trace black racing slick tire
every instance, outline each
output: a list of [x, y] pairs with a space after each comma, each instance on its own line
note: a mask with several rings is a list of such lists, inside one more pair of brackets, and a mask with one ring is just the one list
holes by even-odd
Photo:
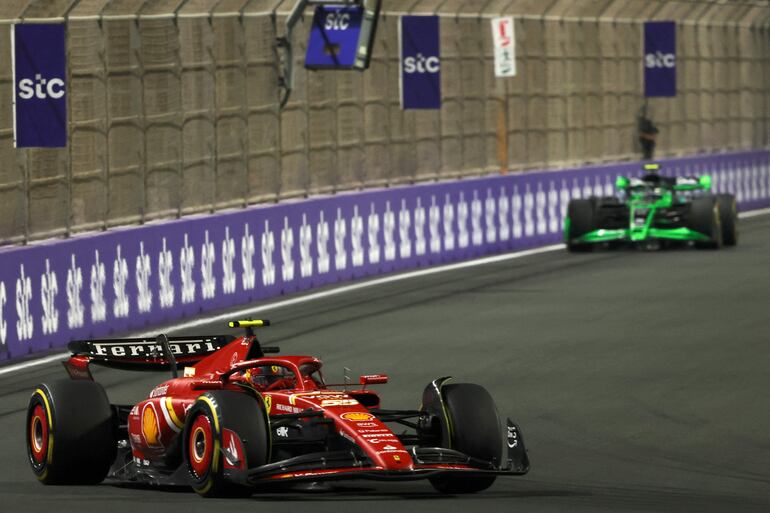
[[[441, 445], [461, 452], [476, 459], [500, 465], [502, 452], [502, 436], [499, 416], [495, 403], [487, 390], [477, 384], [449, 384], [442, 387], [441, 391], [448, 423], [448, 436], [444, 435]], [[474, 493], [487, 489], [494, 483], [496, 476], [455, 474], [448, 473], [430, 477], [429, 480], [435, 489], [445, 494], [459, 494]]]
[[734, 195], [730, 194], [719, 194], [717, 197], [722, 233], [723, 244], [726, 246], [733, 246], [737, 245], [738, 239], [738, 226], [737, 203]]
[[721, 224], [721, 216], [718, 202], [716, 197], [712, 196], [707, 196], [694, 199], [691, 205], [688, 224], [690, 229], [707, 236], [710, 240], [696, 242], [696, 247], [707, 249], [718, 249], [722, 247], [723, 241], [723, 236]]
[[117, 447], [115, 422], [112, 408], [102, 386], [92, 381], [61, 380], [38, 385], [30, 398], [26, 418], [26, 443], [28, 456], [32, 469], [38, 480], [47, 485], [90, 485], [97, 484], [104, 480], [116, 456]]
[[202, 497], [249, 497], [253, 491], [246, 481], [246, 474], [249, 469], [266, 464], [270, 457], [270, 436], [267, 413], [262, 399], [245, 393], [230, 391], [213, 391], [200, 395], [187, 414], [183, 435], [183, 456], [191, 487]]
[[568, 250], [572, 252], [585, 252], [593, 250], [591, 244], [575, 242], [577, 238], [596, 229], [596, 207], [594, 199], [576, 199], [569, 202], [567, 212], [567, 216], [569, 221], [565, 237]]

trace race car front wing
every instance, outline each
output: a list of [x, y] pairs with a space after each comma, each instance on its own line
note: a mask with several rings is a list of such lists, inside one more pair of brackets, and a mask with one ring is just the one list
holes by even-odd
[[261, 466], [244, 473], [234, 471], [230, 479], [252, 485], [278, 481], [313, 481], [339, 479], [400, 480], [424, 479], [437, 474], [452, 473], [463, 473], [477, 475], [525, 475], [531, 467], [520, 428], [508, 418], [506, 427], [505, 440], [507, 450], [505, 464], [501, 465], [477, 459], [456, 450], [440, 447], [411, 447], [409, 451], [414, 464], [411, 469], [394, 471], [375, 466], [365, 456], [357, 455], [354, 450], [312, 453], [299, 456]]

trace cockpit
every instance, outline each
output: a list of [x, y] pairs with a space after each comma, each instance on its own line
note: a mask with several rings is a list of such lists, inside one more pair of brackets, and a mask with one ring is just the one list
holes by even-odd
[[[261, 392], [302, 388], [312, 390], [325, 387], [320, 368], [320, 362], [310, 362], [301, 364], [297, 367], [274, 361], [270, 361], [260, 365], [256, 365], [242, 372], [241, 377]], [[299, 370], [299, 374], [295, 371]]]

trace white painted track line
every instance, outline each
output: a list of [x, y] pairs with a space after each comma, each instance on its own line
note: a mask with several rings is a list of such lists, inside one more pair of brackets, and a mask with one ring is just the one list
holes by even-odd
[[[221, 314], [199, 317], [193, 320], [187, 319], [171, 325], [164, 326], [162, 331], [173, 331], [184, 328], [192, 328], [216, 322], [224, 322], [243, 316], [251, 316], [263, 312], [326, 298], [372, 287], [439, 273], [463, 269], [516, 259], [564, 249], [564, 244], [557, 244], [533, 249], [487, 257], [429, 268], [416, 270], [374, 279], [360, 283], [352, 283], [324, 291], [312, 293], [299, 297], [286, 299], [254, 307], [249, 307]], [[68, 352], [62, 352], [51, 355], [0, 368], [0, 376], [66, 359]], [[770, 208], [756, 210], [739, 213], [739, 218], [751, 218], [763, 215], [770, 214]], [[159, 333], [160, 328], [153, 331], [131, 334], [132, 337], [153, 337]]]
[[744, 212], [739, 213], [738, 216], [740, 218], [751, 218], [763, 215], [770, 214], [770, 208], [761, 209]]

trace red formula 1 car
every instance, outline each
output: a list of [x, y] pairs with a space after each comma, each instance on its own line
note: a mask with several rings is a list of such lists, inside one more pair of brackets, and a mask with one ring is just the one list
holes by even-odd
[[[79, 341], [70, 343], [71, 356], [64, 364], [71, 379], [38, 385], [29, 401], [26, 430], [27, 452], [34, 474], [45, 484], [90, 484], [109, 479], [124, 482], [190, 486], [202, 496], [248, 495], [265, 484], [356, 478], [394, 480], [427, 478], [437, 490], [447, 493], [472, 493], [488, 488], [499, 475], [524, 475], [530, 464], [519, 427], [509, 419], [502, 426], [495, 404], [486, 390], [478, 385], [450, 383], [450, 378], [439, 378], [425, 387], [420, 410], [381, 410], [379, 395], [366, 386], [387, 383], [387, 375], [360, 376], [360, 387], [325, 384], [321, 373], [322, 361], [310, 356], [272, 356], [279, 348], [261, 346], [252, 328], [268, 325], [269, 321], [238, 321], [229, 325], [246, 329], [245, 337], [192, 337]], [[135, 405], [111, 405], [103, 388], [91, 378], [89, 364], [140, 370], [171, 369], [173, 378], [155, 387], [146, 399]]]

